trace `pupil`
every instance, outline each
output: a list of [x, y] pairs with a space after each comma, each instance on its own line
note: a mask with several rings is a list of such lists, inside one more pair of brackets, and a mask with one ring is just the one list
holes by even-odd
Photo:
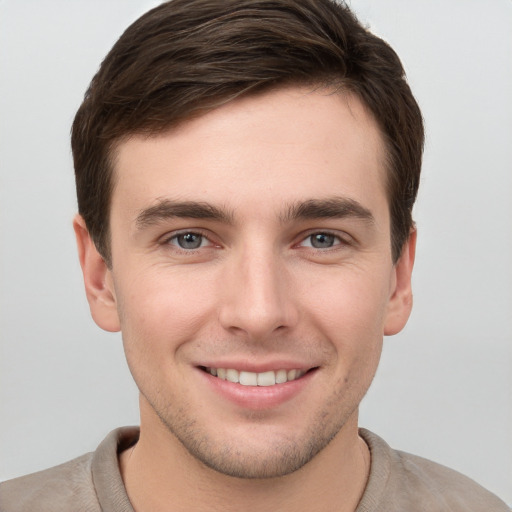
[[202, 236], [192, 233], [186, 233], [178, 237], [178, 242], [180, 247], [188, 249], [195, 249], [200, 247], [202, 240]]
[[313, 235], [312, 235], [311, 239], [311, 243], [313, 247], [318, 248], [325, 248], [332, 247], [334, 243], [334, 236], [329, 234], [321, 233]]

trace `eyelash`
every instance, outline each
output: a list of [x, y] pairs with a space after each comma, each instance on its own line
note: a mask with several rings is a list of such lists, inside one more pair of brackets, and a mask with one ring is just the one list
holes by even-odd
[[[210, 245], [214, 245], [209, 236], [200, 230], [185, 230], [180, 232], [174, 233], [170, 236], [166, 237], [162, 242], [162, 245], [171, 245], [177, 250], [188, 254], [193, 253], [199, 249], [204, 248], [203, 244], [206, 240]], [[191, 235], [202, 238], [200, 244], [197, 248], [186, 248], [179, 246], [177, 242], [173, 243], [175, 241], [180, 237], [186, 236], [187, 235]]]
[[[201, 248], [208, 247], [214, 244], [208, 235], [200, 230], [184, 230], [165, 238], [162, 243], [164, 245], [172, 245], [177, 250], [189, 254], [193, 253]], [[317, 251], [322, 251], [335, 250], [340, 247], [351, 245], [351, 241], [347, 240], [348, 236], [344, 238], [338, 234], [325, 230], [321, 231], [312, 231], [302, 236], [301, 240], [295, 246], [308, 248]], [[179, 237], [190, 235], [201, 238], [200, 243], [198, 247], [186, 248], [179, 245], [178, 241]], [[325, 247], [314, 247], [313, 237], [318, 236], [332, 237], [333, 241], [332, 245]], [[308, 241], [311, 241], [311, 245], [302, 245]], [[204, 246], [204, 242], [208, 242], [208, 245]]]
[[[352, 244], [351, 240], [349, 240], [349, 235], [343, 236], [334, 232], [326, 230], [319, 231], [312, 231], [306, 234], [297, 245], [318, 251], [322, 251], [335, 250]], [[332, 237], [334, 239], [332, 245], [328, 247], [314, 247], [312, 240], [315, 236], [319, 237], [320, 236]], [[312, 242], [311, 245], [302, 245], [309, 240]]]

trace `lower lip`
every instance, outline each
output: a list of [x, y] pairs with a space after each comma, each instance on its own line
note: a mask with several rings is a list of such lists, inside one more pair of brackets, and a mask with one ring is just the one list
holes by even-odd
[[202, 370], [198, 369], [202, 376], [213, 389], [215, 393], [240, 407], [253, 410], [258, 410], [271, 409], [290, 401], [299, 395], [311, 380], [316, 370], [311, 370], [297, 380], [271, 386], [247, 386], [221, 379], [210, 374]]

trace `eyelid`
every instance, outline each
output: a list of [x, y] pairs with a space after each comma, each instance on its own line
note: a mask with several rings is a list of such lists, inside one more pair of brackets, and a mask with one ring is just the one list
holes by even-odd
[[[183, 228], [165, 234], [158, 239], [158, 243], [162, 245], [173, 245], [178, 250], [186, 252], [193, 252], [195, 249], [184, 249], [175, 244], [171, 244], [171, 240], [176, 239], [178, 236], [190, 233], [198, 235], [206, 239], [210, 243], [205, 247], [220, 246], [221, 244], [215, 240], [215, 236], [208, 230], [201, 228]], [[338, 242], [332, 248], [321, 249], [311, 248], [315, 250], [324, 251], [331, 249], [334, 249], [339, 246], [352, 245], [356, 243], [356, 241], [352, 236], [345, 232], [340, 232], [339, 230], [327, 229], [310, 229], [301, 233], [296, 237], [297, 242], [292, 245], [299, 246], [314, 234], [324, 234], [332, 236], [336, 238]]]
[[335, 237], [339, 242], [332, 247], [324, 249], [320, 249], [314, 248], [312, 249], [323, 251], [336, 248], [341, 245], [351, 245], [355, 243], [355, 240], [352, 236], [345, 232], [340, 232], [339, 230], [325, 229], [310, 229], [300, 234], [299, 241], [295, 245], [299, 246], [309, 238], [314, 235], [319, 234], [323, 234]]
[[186, 252], [192, 252], [199, 249], [184, 249], [175, 244], [171, 244], [171, 240], [175, 239], [181, 235], [188, 234], [193, 234], [198, 235], [206, 239], [209, 243], [207, 247], [218, 245], [212, 240], [213, 236], [209, 231], [199, 228], [185, 228], [169, 232], [159, 238], [159, 244], [164, 245], [173, 245], [178, 250]]

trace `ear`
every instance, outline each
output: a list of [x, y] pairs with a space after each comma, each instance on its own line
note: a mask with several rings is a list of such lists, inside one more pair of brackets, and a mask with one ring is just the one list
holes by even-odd
[[416, 229], [412, 229], [409, 238], [403, 248], [399, 259], [394, 266], [393, 284], [384, 326], [384, 335], [392, 335], [396, 334], [402, 330], [406, 324], [411, 312], [413, 301], [411, 281], [412, 270], [414, 264], [417, 234]]
[[103, 258], [99, 253], [87, 229], [83, 218], [77, 214], [73, 221], [73, 227], [75, 232], [79, 256], [79, 259], [82, 270], [87, 299], [89, 303], [91, 314], [94, 320], [98, 326], [107, 331], [116, 332], [120, 330], [120, 324], [117, 309], [115, 294], [111, 272], [108, 268]]

